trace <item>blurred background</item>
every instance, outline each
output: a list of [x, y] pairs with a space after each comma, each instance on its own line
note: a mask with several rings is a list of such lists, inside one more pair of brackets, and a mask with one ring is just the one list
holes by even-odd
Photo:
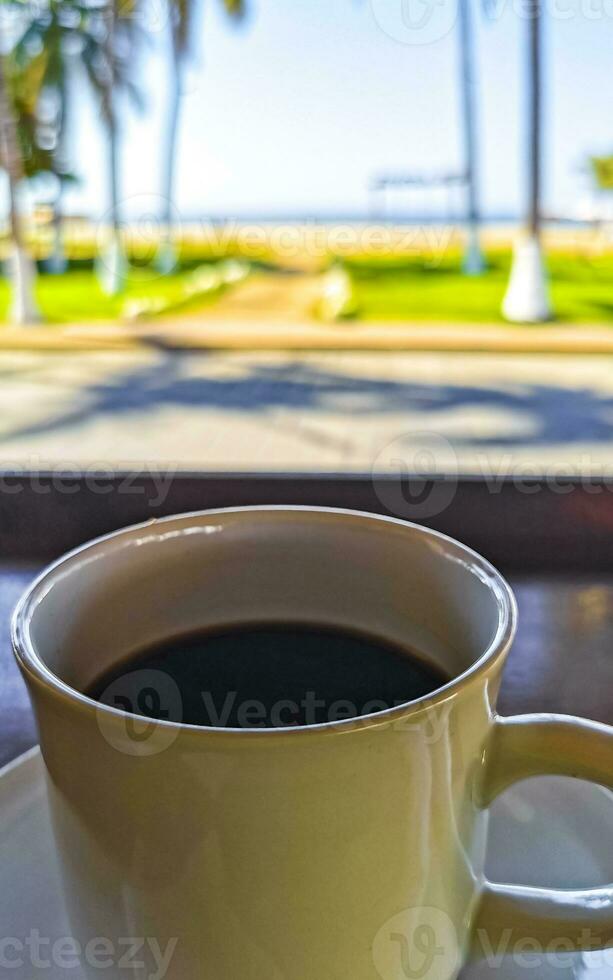
[[556, 472], [607, 475], [613, 429], [613, 83], [610, 68], [613, 10], [609, 0], [316, 0], [306, 5], [260, 0], [2, 0], [0, 8], [0, 161], [3, 167], [0, 302], [0, 463], [6, 468], [70, 467], [362, 471], [398, 469], [487, 474]]

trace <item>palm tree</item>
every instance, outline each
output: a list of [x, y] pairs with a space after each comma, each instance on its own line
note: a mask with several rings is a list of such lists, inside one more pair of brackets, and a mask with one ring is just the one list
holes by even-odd
[[[44, 62], [42, 91], [53, 98], [56, 105], [58, 124], [58, 153], [63, 153], [70, 120], [71, 92], [80, 71], [84, 72], [97, 103], [100, 115], [106, 130], [108, 149], [110, 240], [98, 265], [99, 276], [106, 291], [112, 294], [119, 292], [123, 284], [124, 258], [121, 236], [119, 176], [119, 99], [126, 94], [140, 105], [138, 90], [132, 81], [138, 37], [137, 0], [48, 0], [40, 7], [27, 0], [16, 0], [22, 9], [31, 10], [26, 28], [16, 46], [16, 56], [23, 65], [40, 52]], [[59, 221], [59, 200], [56, 210], [56, 229]]]
[[101, 118], [106, 130], [108, 150], [109, 196], [109, 243], [99, 258], [98, 271], [102, 286], [109, 295], [117, 294], [123, 288], [126, 259], [121, 236], [119, 158], [120, 141], [119, 102], [125, 94], [139, 106], [143, 104], [139, 91], [133, 80], [136, 53], [139, 39], [137, 0], [108, 0], [103, 6], [90, 5], [86, 28], [83, 34], [80, 58], [98, 105]]
[[50, 172], [55, 176], [57, 188], [53, 209], [53, 249], [47, 262], [50, 270], [56, 273], [64, 271], [66, 267], [62, 230], [62, 196], [65, 184], [75, 178], [67, 171], [67, 135], [70, 118], [71, 73], [74, 66], [75, 39], [86, 9], [78, 3], [70, 0], [47, 0], [46, 6], [29, 5], [25, 28], [13, 50], [13, 57], [19, 69], [25, 72], [32, 63], [40, 62], [41, 68], [40, 83], [40, 100], [46, 104], [45, 115], [53, 121], [47, 124], [47, 129], [52, 129], [53, 151], [51, 167], [39, 167], [37, 172]]
[[5, 51], [0, 51], [0, 162], [7, 175], [9, 196], [9, 221], [11, 244], [10, 264], [12, 289], [12, 300], [10, 312], [11, 321], [19, 325], [23, 325], [35, 322], [40, 318], [34, 294], [35, 265], [26, 247], [18, 199], [19, 185], [24, 176], [24, 169], [18, 130], [12, 97], [10, 77], [10, 68]]
[[472, 12], [470, 4], [472, 0], [460, 0], [458, 9], [461, 77], [461, 85], [465, 162], [465, 173], [467, 184], [468, 200], [467, 229], [468, 237], [463, 265], [465, 273], [469, 275], [479, 275], [484, 271], [485, 265], [479, 238], [480, 213], [478, 191], [478, 166], [476, 117]]
[[[176, 263], [176, 255], [172, 240], [173, 204], [178, 135], [183, 91], [183, 78], [185, 69], [191, 55], [194, 23], [197, 15], [197, 0], [168, 0], [170, 17], [172, 58], [171, 79], [171, 87], [168, 112], [168, 123], [163, 178], [163, 190], [164, 212], [162, 217], [164, 237], [155, 262], [161, 272], [169, 272]], [[245, 0], [220, 0], [227, 15], [236, 22], [244, 17], [246, 7]]]
[[525, 232], [516, 245], [508, 288], [503, 303], [503, 315], [512, 322], [540, 322], [550, 318], [551, 311], [541, 245], [541, 227], [542, 219], [541, 202], [542, 180], [543, 116], [542, 82], [543, 0], [528, 0], [529, 6], [528, 31], [529, 141], [528, 196]]

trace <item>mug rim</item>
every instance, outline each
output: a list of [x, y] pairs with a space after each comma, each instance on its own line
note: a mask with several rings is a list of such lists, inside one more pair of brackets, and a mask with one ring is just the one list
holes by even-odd
[[310, 505], [270, 504], [195, 510], [147, 520], [123, 527], [91, 539], [63, 554], [39, 573], [18, 601], [11, 619], [11, 637], [14, 654], [22, 670], [48, 692], [76, 708], [124, 720], [132, 716], [122, 709], [101, 703], [68, 684], [46, 664], [36, 649], [30, 630], [32, 615], [39, 599], [53, 588], [56, 577], [90, 551], [106, 543], [117, 544], [139, 530], [154, 531], [169, 524], [230, 514], [292, 513], [333, 515], [396, 526], [438, 541], [445, 547], [447, 553], [456, 552], [473, 567], [477, 568], [496, 602], [498, 610], [498, 624], [494, 635], [485, 650], [464, 670], [430, 693], [395, 706], [351, 718], [314, 724], [269, 728], [236, 728], [216, 726], [202, 726], [156, 718], [154, 725], [179, 731], [203, 734], [247, 737], [262, 736], [278, 738], [282, 735], [295, 737], [301, 732], [367, 728], [395, 721], [408, 715], [443, 703], [490, 669], [507, 654], [517, 629], [517, 603], [512, 589], [502, 574], [483, 556], [458, 540], [434, 529], [395, 517], [351, 509]]

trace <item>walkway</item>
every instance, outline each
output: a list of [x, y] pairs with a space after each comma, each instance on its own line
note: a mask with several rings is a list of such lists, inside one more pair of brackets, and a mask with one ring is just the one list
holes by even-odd
[[576, 473], [613, 470], [613, 358], [596, 356], [325, 353], [190, 353], [144, 350], [53, 355], [7, 351], [0, 357], [0, 466], [36, 469], [45, 466], [112, 468], [120, 466], [254, 470], [358, 470], [426, 467], [485, 473], [545, 471]]

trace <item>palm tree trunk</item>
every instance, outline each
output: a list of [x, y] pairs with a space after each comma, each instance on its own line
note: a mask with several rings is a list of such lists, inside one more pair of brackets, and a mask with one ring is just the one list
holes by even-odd
[[529, 0], [528, 37], [528, 195], [525, 233], [516, 245], [509, 283], [502, 307], [504, 317], [513, 322], [540, 322], [550, 319], [552, 312], [541, 244], [541, 213], [543, 126], [542, 67], [543, 0]]
[[181, 58], [177, 50], [176, 44], [173, 44], [173, 61], [171, 87], [168, 112], [168, 127], [166, 137], [166, 150], [163, 175], [163, 191], [162, 237], [156, 260], [156, 266], [160, 272], [167, 274], [176, 266], [177, 260], [176, 249], [173, 240], [173, 229], [175, 209], [173, 202], [177, 153], [177, 145], [182, 103], [182, 71]]
[[111, 206], [111, 223], [114, 234], [118, 235], [120, 232], [120, 203], [119, 180], [119, 162], [117, 125], [114, 116], [114, 108], [113, 111], [113, 117], [110, 121], [108, 126], [109, 166], [109, 186]]
[[115, 27], [115, 0], [109, 0], [107, 7], [107, 31], [106, 35], [107, 57], [110, 72], [104, 98], [109, 157], [108, 163], [110, 206], [110, 240], [102, 258], [100, 279], [103, 290], [109, 295], [116, 295], [122, 291], [125, 283], [125, 259], [121, 237], [119, 160], [119, 136], [117, 120], [114, 41]]
[[542, 79], [541, 75], [542, 55], [542, 0], [531, 0], [532, 15], [529, 20], [530, 36], [529, 70], [530, 74], [530, 148], [528, 228], [532, 236], [539, 239], [541, 226], [541, 181], [542, 159]]
[[16, 124], [7, 89], [6, 78], [5, 58], [0, 54], [0, 157], [8, 178], [9, 200], [9, 221], [12, 251], [10, 259], [12, 287], [12, 300], [10, 318], [15, 324], [22, 325], [35, 322], [40, 319], [34, 295], [35, 270], [33, 261], [26, 248], [18, 205], [18, 185], [23, 173], [23, 166], [21, 158]]
[[479, 237], [480, 213], [478, 187], [478, 160], [476, 110], [476, 90], [474, 72], [474, 44], [472, 18], [470, 4], [471, 0], [459, 0], [459, 25], [462, 109], [464, 137], [465, 169], [468, 202], [467, 213], [467, 244], [464, 259], [464, 271], [470, 275], [478, 275], [484, 271], [484, 263]]
[[52, 240], [50, 253], [45, 263], [45, 270], [53, 274], [57, 275], [65, 273], [67, 266], [64, 243], [63, 187], [60, 180], [58, 192], [54, 202], [51, 223]]
[[[64, 185], [60, 176], [58, 182], [58, 191], [53, 205], [52, 226], [52, 250], [47, 262], [47, 269], [54, 274], [61, 274], [65, 272], [68, 265], [65, 252], [63, 203]], [[69, 102], [71, 93], [66, 74], [61, 77], [59, 92], [59, 117], [57, 123], [60, 134], [60, 141], [59, 154], [62, 159], [68, 158], [69, 154], [67, 143], [67, 121], [70, 117], [70, 107]]]
[[[110, 205], [109, 214], [109, 239], [108, 244], [103, 253], [99, 267], [99, 276], [101, 287], [107, 295], [117, 295], [123, 290], [125, 283], [125, 257], [121, 234], [119, 178], [119, 143], [117, 127], [113, 107], [110, 117], [107, 121], [109, 184]], [[109, 97], [113, 97], [112, 92]]]

